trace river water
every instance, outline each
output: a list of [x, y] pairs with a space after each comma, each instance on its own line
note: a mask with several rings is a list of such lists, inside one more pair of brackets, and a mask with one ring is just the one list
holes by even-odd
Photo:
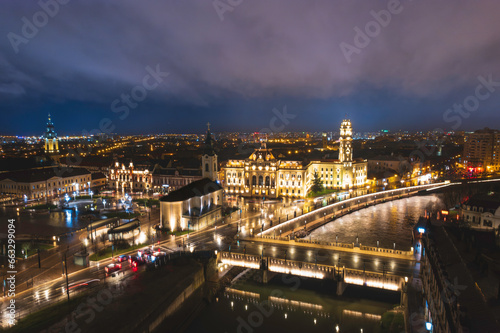
[[228, 289], [204, 309], [187, 330], [188, 333], [217, 332], [234, 332], [241, 333], [264, 332], [336, 332], [337, 325], [340, 332], [382, 332], [380, 326], [382, 315], [399, 303], [399, 293], [374, 291], [352, 286], [346, 289], [343, 296], [336, 296], [334, 282], [277, 275], [267, 284], [263, 284], [249, 280], [236, 283]]
[[310, 236], [312, 240], [316, 240], [330, 242], [335, 242], [338, 236], [338, 242], [347, 243], [355, 243], [358, 236], [358, 242], [364, 245], [373, 246], [377, 246], [377, 239], [379, 242], [379, 246], [386, 248], [393, 248], [395, 242], [396, 249], [405, 250], [409, 250], [412, 245], [412, 239], [411, 234], [412, 230], [421, 215], [422, 217], [426, 209], [431, 210], [443, 209], [444, 207], [438, 196], [434, 195], [428, 196], [416, 196], [392, 201], [365, 208], [336, 219], [313, 231]]

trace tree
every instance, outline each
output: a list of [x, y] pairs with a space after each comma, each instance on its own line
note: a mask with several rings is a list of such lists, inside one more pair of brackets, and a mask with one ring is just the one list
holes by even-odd
[[314, 175], [313, 184], [311, 188], [311, 191], [314, 193], [318, 193], [322, 191], [323, 189], [323, 183], [320, 178], [317, 172], [315, 170]]

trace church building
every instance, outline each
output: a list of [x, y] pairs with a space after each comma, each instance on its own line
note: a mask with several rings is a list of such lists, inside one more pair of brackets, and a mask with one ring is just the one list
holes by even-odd
[[44, 136], [45, 136], [45, 153], [47, 154], [51, 154], [58, 153], [59, 151], [57, 133], [55, 132], [53, 122], [52, 124], [50, 113], [48, 116], [48, 120], [46, 132]]

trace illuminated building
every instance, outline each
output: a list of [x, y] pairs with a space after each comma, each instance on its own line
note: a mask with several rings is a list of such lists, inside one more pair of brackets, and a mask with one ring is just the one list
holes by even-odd
[[109, 187], [120, 192], [148, 192], [152, 187], [152, 172], [146, 167], [142, 167], [136, 168], [131, 160], [127, 167], [124, 163], [115, 162], [115, 166], [109, 169]]
[[71, 195], [76, 194], [81, 191], [89, 191], [92, 181], [91, 174], [87, 169], [74, 167], [66, 170], [64, 169], [59, 170], [57, 167], [45, 167], [8, 172], [0, 174], [0, 192], [3, 193], [13, 194], [21, 198], [30, 199], [36, 199], [59, 196], [65, 194]]
[[183, 168], [179, 167], [175, 168], [164, 168], [158, 165], [156, 165], [152, 173], [153, 174], [152, 181], [152, 187], [155, 193], [167, 193], [176, 190], [193, 182], [202, 179], [201, 172], [199, 168], [195, 169], [191, 168]]
[[153, 191], [156, 193], [168, 193], [179, 189], [203, 178], [207, 178], [213, 181], [218, 181], [218, 168], [217, 155], [214, 148], [215, 142], [208, 126], [201, 159], [201, 168], [185, 168], [179, 165], [175, 167], [147, 164], [134, 166], [131, 160], [129, 164], [116, 162], [114, 166], [109, 169], [109, 187], [122, 192], [132, 191], [133, 192], [144, 192]]
[[217, 183], [208, 178], [203, 178], [168, 194], [160, 199], [160, 225], [165, 228], [169, 228], [171, 231], [184, 230], [199, 230], [214, 224], [222, 218], [221, 210], [222, 204], [222, 187]]
[[218, 170], [217, 155], [214, 149], [214, 141], [211, 134], [210, 129], [210, 123], [208, 123], [207, 126], [208, 127], [206, 136], [205, 145], [202, 157], [202, 178], [208, 178], [214, 181], [218, 181]]
[[267, 148], [265, 142], [261, 148], [255, 150], [246, 160], [229, 160], [223, 168], [223, 185], [226, 193], [250, 197], [254, 196], [271, 198], [284, 197], [304, 198], [313, 184], [314, 176], [316, 172], [326, 189], [347, 189], [359, 187], [364, 187], [367, 181], [367, 161], [362, 159], [352, 160], [352, 130], [350, 120], [343, 120], [341, 126], [339, 156], [339, 160], [322, 160], [312, 161], [305, 165], [301, 161], [282, 160], [278, 159], [273, 155], [272, 150]]
[[47, 127], [45, 135], [45, 153], [49, 154], [58, 153], [59, 151], [57, 134], [55, 133], [53, 122], [52, 124], [50, 113], [48, 116], [48, 120]]
[[463, 164], [470, 168], [480, 168], [479, 171], [496, 171], [500, 170], [500, 131], [487, 128], [473, 132], [467, 135], [464, 147]]
[[461, 205], [460, 212], [461, 218], [473, 228], [478, 229], [486, 229], [493, 230], [498, 234], [500, 223], [500, 195], [495, 193], [488, 194], [477, 194], [473, 196]]

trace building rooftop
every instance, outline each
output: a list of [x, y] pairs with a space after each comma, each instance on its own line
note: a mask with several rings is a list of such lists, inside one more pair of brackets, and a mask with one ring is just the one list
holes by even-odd
[[202, 172], [200, 168], [195, 169], [187, 168], [166, 168], [156, 167], [153, 172], [153, 175], [161, 175], [172, 176], [176, 176], [176, 171], [178, 176], [201, 176]]
[[494, 214], [496, 210], [500, 207], [500, 193], [492, 192], [488, 193], [476, 194], [463, 203], [472, 207], [482, 207], [485, 211], [489, 211]]
[[105, 174], [101, 172], [96, 172], [98, 173], [92, 173], [91, 177], [93, 181], [94, 180], [97, 179], [101, 179], [106, 178], [106, 175]]
[[193, 182], [160, 198], [160, 201], [167, 202], [173, 202], [184, 201], [191, 198], [205, 195], [222, 189], [222, 187], [217, 183], [213, 181], [208, 178], [203, 178], [203, 179]]
[[88, 174], [91, 174], [87, 169], [83, 168], [60, 168], [56, 166], [51, 167], [47, 167], [37, 168], [22, 170], [0, 173], [0, 181], [2, 180], [9, 179], [15, 182], [26, 183], [45, 181], [54, 177], [59, 177], [66, 178]]

